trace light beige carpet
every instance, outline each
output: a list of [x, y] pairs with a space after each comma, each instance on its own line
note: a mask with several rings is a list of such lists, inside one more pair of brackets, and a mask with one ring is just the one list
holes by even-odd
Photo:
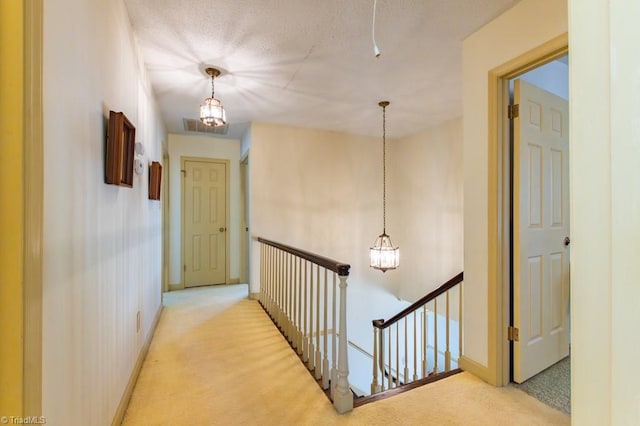
[[184, 290], [165, 294], [165, 307], [131, 399], [123, 425], [441, 425], [569, 425], [570, 417], [511, 387], [495, 388], [468, 373], [463, 373], [391, 398], [362, 406], [345, 415], [339, 415], [257, 302], [246, 299], [247, 285], [238, 285]]

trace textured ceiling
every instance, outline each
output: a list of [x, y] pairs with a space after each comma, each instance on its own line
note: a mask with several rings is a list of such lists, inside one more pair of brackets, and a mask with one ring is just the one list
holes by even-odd
[[210, 80], [203, 71], [208, 65], [220, 68], [223, 74], [215, 80], [215, 91], [225, 108], [230, 125], [228, 136], [239, 138], [252, 120], [370, 135], [380, 135], [381, 112], [377, 104], [380, 100], [392, 101], [387, 110], [387, 130], [390, 137], [399, 137], [409, 135], [461, 114], [461, 47], [464, 38], [513, 5], [518, 0], [377, 0], [376, 41], [382, 53], [378, 59], [373, 54], [372, 31], [373, 0], [125, 0], [137, 40], [168, 131], [172, 133], [184, 133], [183, 118], [197, 118], [199, 105], [210, 93]]

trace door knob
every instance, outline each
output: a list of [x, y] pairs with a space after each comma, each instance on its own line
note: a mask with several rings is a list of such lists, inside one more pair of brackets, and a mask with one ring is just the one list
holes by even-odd
[[571, 242], [569, 237], [567, 236], [565, 236], [564, 239], [564, 245], [567, 246], [571, 243], [569, 242]]
[[222, 227], [220, 227], [219, 230], [221, 232], [225, 232], [226, 230], [226, 228]]

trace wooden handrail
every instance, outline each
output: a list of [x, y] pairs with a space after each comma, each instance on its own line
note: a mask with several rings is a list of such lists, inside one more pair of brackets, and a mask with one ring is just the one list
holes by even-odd
[[439, 287], [420, 299], [389, 319], [387, 320], [381, 319], [373, 320], [372, 322], [373, 326], [379, 329], [384, 329], [395, 323], [420, 307], [444, 293], [463, 281], [463, 272], [461, 272], [443, 284]]
[[259, 242], [279, 249], [312, 262], [334, 272], [335, 272], [342, 276], [349, 276], [350, 265], [346, 264], [318, 255], [299, 249], [277, 242], [258, 237], [257, 239]]

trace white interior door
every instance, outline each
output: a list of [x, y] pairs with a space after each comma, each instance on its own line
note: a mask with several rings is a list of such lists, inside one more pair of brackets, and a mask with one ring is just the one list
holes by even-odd
[[519, 105], [519, 114], [514, 120], [514, 240], [513, 246], [514, 280], [514, 326], [518, 331], [518, 339], [514, 343], [514, 381], [520, 383], [569, 355], [568, 317], [569, 295], [569, 248], [568, 244], [569, 228], [569, 168], [568, 101], [521, 80], [515, 80], [515, 103]]
[[212, 162], [184, 160], [184, 207], [183, 211], [184, 229], [184, 287], [226, 283], [226, 163]]

